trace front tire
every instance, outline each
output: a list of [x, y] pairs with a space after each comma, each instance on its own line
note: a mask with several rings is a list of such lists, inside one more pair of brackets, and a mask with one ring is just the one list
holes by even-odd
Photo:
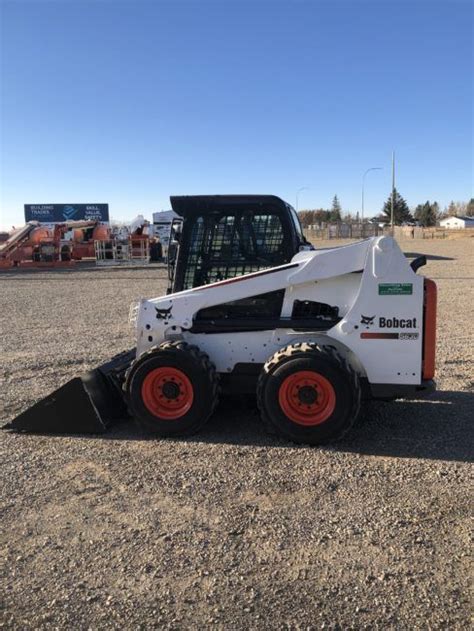
[[179, 341], [164, 343], [151, 349], [136, 360], [127, 373], [125, 383], [126, 396], [130, 413], [142, 428], [151, 433], [161, 436], [187, 436], [195, 433], [203, 426], [216, 407], [218, 400], [218, 380], [214, 365], [210, 361], [208, 356], [193, 345]]
[[257, 401], [262, 417], [270, 431], [276, 432], [295, 442], [315, 445], [331, 441], [339, 438], [348, 431], [359, 415], [361, 402], [361, 389], [358, 375], [333, 346], [321, 346], [312, 342], [290, 345], [277, 352], [266, 363], [259, 378], [257, 389]]

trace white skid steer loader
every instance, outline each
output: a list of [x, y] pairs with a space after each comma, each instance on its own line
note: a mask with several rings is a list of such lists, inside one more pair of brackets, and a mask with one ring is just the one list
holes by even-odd
[[[298, 443], [317, 444], [341, 437], [357, 419], [363, 399], [390, 399], [418, 396], [433, 390], [436, 324], [436, 284], [415, 272], [425, 262], [421, 257], [410, 264], [392, 237], [375, 237], [334, 249], [310, 250], [302, 237], [293, 248], [299, 250], [289, 258], [278, 239], [258, 257], [259, 242], [268, 245], [273, 219], [266, 219], [266, 233], [247, 236], [245, 222], [235, 218], [219, 232], [214, 215], [213, 232], [221, 236], [220, 248], [209, 251], [188, 243], [185, 249], [188, 260], [178, 280], [191, 286], [176, 292], [176, 273], [172, 293], [159, 298], [144, 299], [131, 310], [136, 329], [137, 347], [75, 382], [75, 388], [88, 403], [86, 430], [78, 417], [78, 427], [65, 428], [64, 408], [68, 399], [69, 383], [12, 421], [10, 428], [28, 431], [101, 431], [123, 412], [123, 405], [145, 430], [160, 436], [185, 436], [198, 431], [213, 413], [221, 393], [256, 393], [261, 417], [270, 430]], [[196, 217], [204, 217], [217, 198], [174, 198], [176, 208], [193, 206], [191, 236], [201, 235], [199, 245], [210, 242]], [[235, 276], [229, 269], [229, 259], [238, 274], [238, 260], [250, 261], [242, 246], [246, 239], [253, 244], [257, 271]], [[223, 254], [230, 234], [239, 235], [237, 247], [231, 244], [226, 265]], [[193, 263], [201, 279], [215, 281], [196, 286], [189, 271]], [[179, 247], [186, 245], [186, 212], [185, 217]], [[44, 417], [49, 409], [51, 425], [45, 429]], [[268, 265], [272, 249], [278, 264]], [[184, 255], [178, 252], [176, 268], [177, 272]], [[246, 203], [255, 203], [256, 196], [246, 196]], [[40, 413], [42, 425], [33, 421]], [[240, 198], [232, 197], [233, 209]], [[228, 218], [230, 210], [221, 215]]]

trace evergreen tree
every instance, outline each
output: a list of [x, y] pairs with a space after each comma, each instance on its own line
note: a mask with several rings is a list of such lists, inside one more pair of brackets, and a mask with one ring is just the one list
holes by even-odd
[[422, 204], [418, 204], [415, 209], [413, 215], [414, 219], [421, 224], [422, 222], [422, 218], [424, 205]]
[[330, 221], [336, 222], [340, 222], [342, 220], [341, 213], [342, 210], [341, 205], [338, 199], [337, 195], [335, 195], [332, 202], [332, 207], [330, 213]]
[[438, 218], [439, 210], [439, 206], [436, 201], [432, 204], [428, 201], [424, 204], [419, 204], [416, 208], [414, 214], [415, 220], [419, 222], [422, 226], [427, 227], [435, 226]]
[[435, 203], [432, 204], [428, 203], [428, 207], [425, 208], [423, 225], [426, 227], [431, 227], [436, 226], [438, 216], [438, 212], [436, 206], [438, 205]]
[[466, 216], [474, 217], [474, 198], [471, 198], [467, 205], [466, 212]]
[[[394, 225], [400, 225], [405, 222], [412, 221], [412, 216], [408, 206], [406, 202], [396, 189], [394, 189]], [[383, 214], [387, 217], [389, 223], [391, 219], [391, 196], [389, 196], [382, 210]]]

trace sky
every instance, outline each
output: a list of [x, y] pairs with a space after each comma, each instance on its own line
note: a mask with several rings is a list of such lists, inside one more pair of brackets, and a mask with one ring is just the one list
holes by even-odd
[[45, 1], [0, 0], [1, 46], [0, 226], [22, 225], [24, 203], [109, 203], [112, 218], [124, 219], [168, 208], [170, 194], [273, 193], [295, 206], [299, 188], [299, 209], [329, 207], [336, 193], [345, 211], [360, 212], [362, 175], [370, 167], [383, 167], [366, 175], [365, 214], [377, 215], [391, 190], [391, 151], [396, 151], [396, 186], [411, 207], [430, 199], [442, 205], [473, 197], [473, 3], [468, 0], [322, 0], [304, 1], [282, 0], [176, 0], [172, 1], [66, 0]]

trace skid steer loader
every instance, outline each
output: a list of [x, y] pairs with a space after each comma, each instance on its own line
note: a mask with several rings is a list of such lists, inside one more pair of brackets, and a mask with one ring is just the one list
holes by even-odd
[[144, 429], [159, 436], [185, 436], [198, 431], [212, 414], [221, 395], [228, 393], [255, 393], [262, 419], [270, 430], [298, 443], [317, 444], [341, 437], [358, 417], [362, 400], [417, 397], [434, 389], [436, 318], [436, 283], [415, 273], [426, 261], [421, 257], [410, 264], [392, 237], [375, 237], [341, 247], [314, 251], [304, 238], [294, 209], [275, 196], [199, 196], [171, 198], [173, 208], [183, 219], [168, 295], [144, 300], [130, 309], [136, 330], [137, 348], [112, 359], [108, 364], [70, 382], [13, 420], [7, 427], [20, 431], [71, 433], [105, 431], [116, 419], [131, 414]]

